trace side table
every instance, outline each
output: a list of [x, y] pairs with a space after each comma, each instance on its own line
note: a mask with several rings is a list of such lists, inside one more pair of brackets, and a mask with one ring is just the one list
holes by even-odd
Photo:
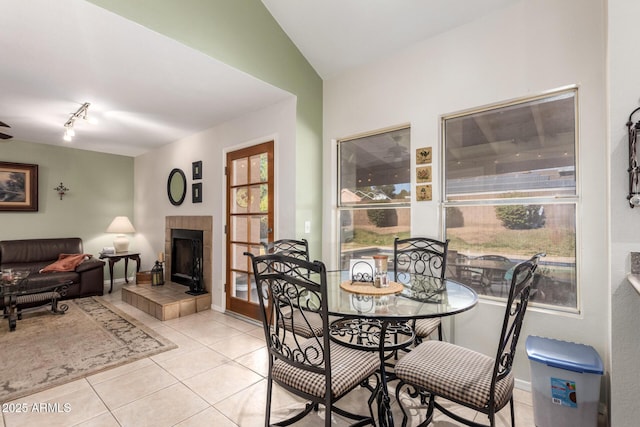
[[128, 277], [127, 272], [129, 259], [136, 261], [137, 265], [136, 272], [140, 272], [140, 253], [126, 252], [118, 252], [114, 254], [100, 254], [99, 259], [107, 259], [109, 264], [110, 282], [110, 288], [109, 293], [111, 293], [113, 289], [113, 265], [122, 259], [124, 259], [125, 263], [125, 282], [128, 283]]

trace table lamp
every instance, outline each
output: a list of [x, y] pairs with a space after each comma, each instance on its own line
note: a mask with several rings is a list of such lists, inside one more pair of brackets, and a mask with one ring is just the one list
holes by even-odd
[[122, 252], [127, 252], [129, 245], [129, 239], [123, 233], [135, 233], [135, 229], [128, 218], [129, 217], [123, 216], [116, 216], [106, 230], [107, 233], [118, 233], [113, 242], [114, 247], [117, 253]]

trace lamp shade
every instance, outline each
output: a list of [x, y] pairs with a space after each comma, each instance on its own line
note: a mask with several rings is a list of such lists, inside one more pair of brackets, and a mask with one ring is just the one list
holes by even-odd
[[128, 218], [129, 217], [123, 216], [116, 216], [108, 227], [106, 232], [111, 233], [115, 233], [119, 234], [114, 240], [113, 244], [116, 252], [120, 253], [128, 251], [129, 241], [127, 237], [122, 234], [127, 233], [134, 233], [135, 229]]
[[135, 233], [135, 229], [129, 219], [125, 216], [116, 216], [106, 230], [106, 232], [111, 233]]

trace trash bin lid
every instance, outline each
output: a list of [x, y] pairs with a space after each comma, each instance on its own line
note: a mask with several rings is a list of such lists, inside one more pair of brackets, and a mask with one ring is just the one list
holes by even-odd
[[526, 342], [526, 351], [529, 359], [538, 362], [546, 364], [548, 366], [581, 373], [603, 374], [603, 363], [597, 351], [591, 346], [547, 338], [532, 336], [528, 336]]

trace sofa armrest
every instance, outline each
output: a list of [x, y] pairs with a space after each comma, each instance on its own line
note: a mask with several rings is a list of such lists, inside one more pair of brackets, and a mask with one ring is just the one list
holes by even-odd
[[75, 270], [75, 272], [80, 273], [87, 272], [85, 271], [93, 270], [98, 268], [102, 269], [103, 268], [105, 264], [104, 262], [94, 258], [90, 258], [86, 260], [85, 260], [78, 265]]

